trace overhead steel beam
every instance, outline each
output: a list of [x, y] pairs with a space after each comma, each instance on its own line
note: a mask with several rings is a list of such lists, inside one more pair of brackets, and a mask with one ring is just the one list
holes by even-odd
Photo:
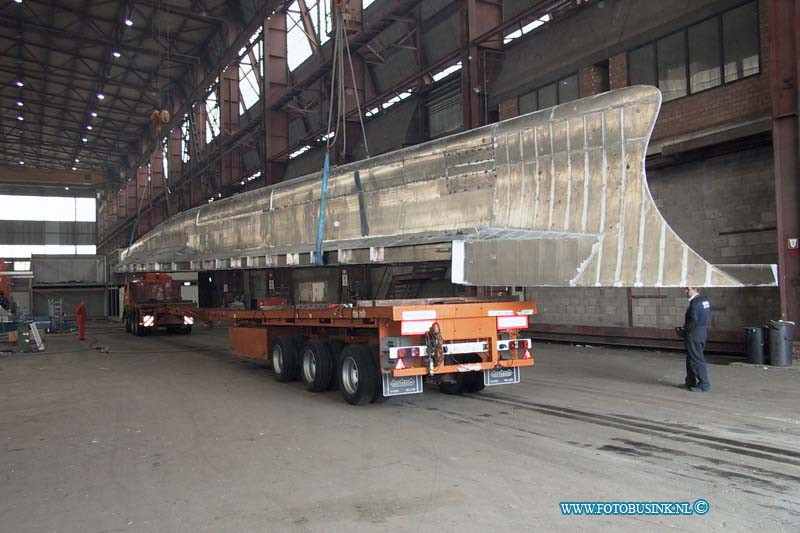
[[[20, 22], [16, 19], [0, 15], [0, 26], [8, 26], [23, 32], [31, 32], [67, 40], [83, 44], [90, 44], [118, 48], [131, 52], [162, 58], [167, 55], [167, 51], [139, 46], [126, 43], [119, 43], [112, 40], [57, 29], [34, 23], [28, 21]], [[174, 51], [169, 51], [169, 58], [178, 63], [193, 65], [198, 61], [196, 57]]]
[[148, 7], [156, 11], [176, 15], [188, 19], [210, 24], [221, 24], [225, 22], [226, 18], [209, 14], [208, 11], [200, 11], [171, 4], [162, 1], [146, 0], [130, 0], [130, 4]]
[[[232, 44], [227, 47], [215, 60], [216, 68], [210, 69], [186, 94], [182, 102], [172, 113], [172, 120], [163, 128], [167, 130], [179, 126], [182, 119], [194, 103], [203, 100], [208, 89], [219, 73], [219, 67], [232, 63], [238, 56], [239, 50], [247, 44], [250, 38], [262, 25], [265, 20], [285, 3], [281, 0], [265, 0], [259, 4], [259, 8], [253, 13], [252, 18], [236, 37], [231, 40]], [[140, 166], [146, 159], [153, 146], [152, 141], [147, 135], [143, 135], [143, 143], [145, 147], [142, 154], [131, 164], [133, 168]]]
[[276, 183], [283, 178], [287, 159], [276, 156], [288, 149], [288, 114], [283, 110], [271, 109], [263, 104], [269, 94], [276, 92], [285, 91], [289, 83], [287, 57], [288, 58], [286, 17], [271, 17], [264, 25], [262, 38], [263, 46], [264, 77], [261, 81], [261, 93], [262, 119], [264, 130], [264, 144], [262, 150], [262, 156], [263, 166], [262, 170], [263, 184], [268, 185]]

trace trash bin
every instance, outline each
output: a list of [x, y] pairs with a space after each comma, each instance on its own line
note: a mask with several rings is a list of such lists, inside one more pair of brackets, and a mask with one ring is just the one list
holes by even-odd
[[766, 363], [765, 358], [765, 346], [764, 339], [765, 337], [763, 328], [759, 326], [757, 327], [745, 327], [745, 352], [748, 364], [764, 365]]
[[769, 322], [769, 328], [770, 364], [773, 366], [785, 367], [792, 366], [792, 350], [793, 334], [795, 323], [789, 321], [778, 320]]

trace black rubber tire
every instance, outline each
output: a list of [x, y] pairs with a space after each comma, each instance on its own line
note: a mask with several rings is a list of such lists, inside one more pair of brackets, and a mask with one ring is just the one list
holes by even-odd
[[[464, 375], [464, 388], [463, 392], [468, 393], [476, 393], [481, 391], [485, 388], [484, 381], [484, 375], [483, 371], [473, 371]], [[466, 357], [466, 362], [471, 363], [479, 363], [483, 360], [476, 354]]]
[[364, 405], [374, 401], [376, 387], [380, 386], [378, 372], [375, 365], [374, 356], [369, 346], [364, 345], [352, 344], [345, 347], [342, 352], [337, 371], [339, 378], [341, 395], [350, 405]]
[[440, 382], [438, 386], [440, 392], [450, 395], [459, 395], [465, 392], [465, 388], [466, 376], [462, 373], [458, 373], [453, 376], [454, 381], [450, 382]]
[[276, 380], [280, 382], [288, 382], [297, 380], [300, 367], [298, 354], [295, 342], [289, 336], [279, 336], [274, 339], [270, 348], [270, 356], [275, 374]]
[[191, 325], [181, 325], [183, 326], [179, 326], [179, 333], [185, 335], [191, 335], [193, 326]]
[[322, 340], [313, 339], [305, 342], [300, 358], [301, 364], [301, 378], [306, 389], [311, 392], [320, 392], [328, 389], [334, 373], [334, 361], [329, 349], [328, 343]]
[[143, 335], [142, 329], [144, 329], [139, 323], [139, 314], [138, 310], [132, 311], [132, 331], [133, 335], [138, 337]]
[[379, 353], [378, 345], [370, 345], [369, 348], [377, 373], [378, 380], [373, 397], [372, 403], [383, 403], [387, 398], [383, 396], [382, 375], [380, 370]]
[[483, 372], [481, 371], [467, 373], [465, 377], [464, 392], [469, 393], [476, 393], [481, 391], [485, 388]]
[[126, 311], [125, 314], [124, 318], [125, 326], [125, 332], [130, 334], [132, 330], [131, 325], [130, 313]]
[[332, 377], [329, 384], [328, 390], [339, 390], [339, 382], [338, 367], [342, 352], [345, 346], [345, 343], [337, 339], [328, 339], [327, 342], [329, 351], [332, 357], [333, 367]]

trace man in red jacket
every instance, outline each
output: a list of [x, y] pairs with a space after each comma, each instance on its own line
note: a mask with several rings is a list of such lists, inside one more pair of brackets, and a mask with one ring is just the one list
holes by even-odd
[[77, 320], [79, 339], [81, 341], [85, 340], [85, 326], [87, 315], [87, 311], [85, 307], [85, 302], [81, 301], [77, 307], [75, 308], [75, 312]]

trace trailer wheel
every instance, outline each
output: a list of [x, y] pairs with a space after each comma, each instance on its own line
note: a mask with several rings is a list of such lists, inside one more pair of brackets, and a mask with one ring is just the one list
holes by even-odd
[[132, 314], [132, 331], [134, 336], [142, 336], [143, 334], [142, 330], [143, 328], [139, 323], [139, 311], [135, 310]]
[[465, 384], [466, 378], [465, 374], [459, 373], [453, 375], [454, 381], [440, 382], [438, 386], [440, 392], [450, 395], [458, 395], [462, 394], [465, 390]]
[[182, 334], [186, 335], [190, 335], [192, 331], [192, 325], [182, 325], [181, 327], [180, 325], [179, 333]]
[[331, 354], [332, 366], [333, 370], [331, 379], [329, 385], [328, 390], [337, 390], [339, 387], [339, 381], [338, 368], [342, 352], [345, 346], [345, 343], [337, 339], [330, 339], [325, 342], [327, 342], [329, 353]]
[[297, 351], [295, 342], [290, 337], [284, 336], [280, 336], [275, 338], [271, 346], [270, 355], [276, 379], [280, 382], [287, 382], [296, 380], [298, 375], [299, 368]]
[[301, 374], [302, 380], [306, 389], [312, 392], [321, 392], [329, 387], [334, 371], [333, 358], [331, 354], [327, 342], [320, 340], [309, 340], [304, 345], [301, 359], [302, 363]]
[[469, 393], [476, 393], [484, 390], [485, 386], [483, 379], [483, 372], [469, 372], [465, 377], [465, 381], [464, 392]]
[[[377, 375], [377, 382], [376, 384], [372, 402], [375, 403], [383, 403], [387, 398], [383, 396], [382, 376], [379, 370], [376, 375]], [[370, 345], [369, 347], [370, 353], [371, 351], [372, 360], [376, 366], [376, 370], [379, 369], [379, 349], [377, 345]]]
[[[469, 393], [476, 393], [481, 391], [485, 388], [482, 371], [473, 371], [464, 375], [464, 392]], [[483, 360], [476, 354], [467, 357], [467, 362], [472, 363], [479, 363]]]
[[376, 387], [379, 386], [378, 375], [372, 351], [368, 346], [351, 344], [345, 347], [342, 353], [338, 371], [342, 396], [347, 402], [353, 405], [363, 405], [374, 401]]

